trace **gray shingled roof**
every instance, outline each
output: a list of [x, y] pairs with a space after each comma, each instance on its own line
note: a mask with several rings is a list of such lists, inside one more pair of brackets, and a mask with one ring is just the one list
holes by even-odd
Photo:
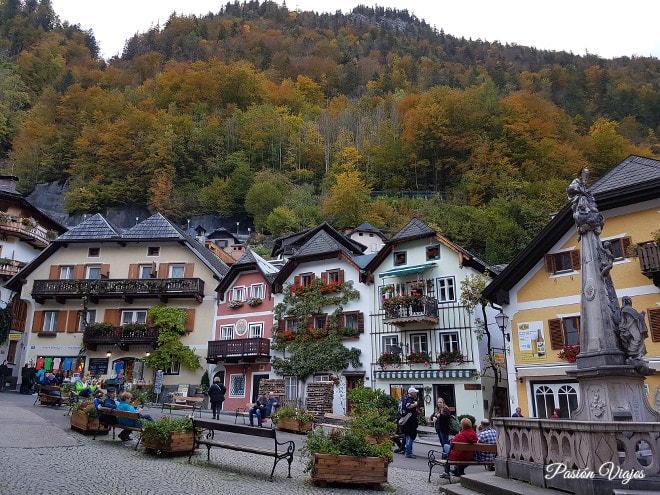
[[350, 256], [354, 255], [345, 246], [338, 242], [324, 230], [320, 230], [300, 248], [292, 258], [296, 258], [340, 251]]
[[160, 213], [157, 213], [122, 233], [122, 238], [127, 239], [183, 239], [186, 234], [173, 224]]
[[368, 222], [364, 221], [362, 224], [351, 231], [350, 234], [357, 232], [371, 232], [376, 233], [380, 235], [382, 235], [382, 231], [374, 226]]
[[590, 187], [590, 191], [595, 194], [600, 192], [626, 188], [651, 181], [660, 179], [660, 161], [633, 155], [631, 155], [618, 165], [610, 170]]
[[397, 243], [418, 238], [433, 236], [436, 234], [436, 231], [420, 220], [416, 218], [414, 218], [398, 232], [391, 237], [388, 242], [391, 243]]
[[115, 239], [119, 237], [118, 231], [112, 226], [108, 222], [101, 214], [97, 213], [72, 228], [57, 238], [57, 241], [85, 241]]

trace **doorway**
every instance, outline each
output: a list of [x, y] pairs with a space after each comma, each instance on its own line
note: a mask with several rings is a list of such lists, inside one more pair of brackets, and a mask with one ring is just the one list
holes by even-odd
[[446, 405], [452, 413], [452, 414], [456, 414], [456, 407], [455, 386], [452, 384], [433, 384], [433, 409], [435, 409], [435, 405], [440, 397], [444, 399]]
[[251, 399], [252, 403], [256, 402], [259, 395], [259, 389], [260, 381], [264, 379], [268, 379], [269, 375], [267, 374], [252, 374], [252, 380]]
[[[349, 375], [345, 374], [346, 382], [346, 397], [348, 397], [348, 392], [353, 389], [359, 387], [364, 387], [364, 374]], [[347, 400], [346, 411], [346, 415], [351, 411], [353, 407], [350, 401]]]

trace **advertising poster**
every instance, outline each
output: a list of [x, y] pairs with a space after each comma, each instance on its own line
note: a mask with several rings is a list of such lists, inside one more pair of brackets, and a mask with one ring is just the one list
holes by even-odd
[[518, 341], [520, 360], [522, 362], [541, 362], [546, 361], [546, 353], [544, 332], [542, 320], [532, 322], [523, 322], [518, 324]]

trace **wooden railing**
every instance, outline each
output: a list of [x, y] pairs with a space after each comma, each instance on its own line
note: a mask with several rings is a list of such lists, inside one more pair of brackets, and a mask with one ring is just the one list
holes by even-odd
[[34, 246], [34, 247], [43, 248], [47, 246], [50, 242], [49, 233], [44, 227], [36, 224], [24, 224], [21, 220], [11, 219], [4, 219], [0, 218], [0, 233], [8, 234], [17, 237]]
[[27, 263], [14, 260], [6, 260], [0, 259], [0, 277], [9, 277], [13, 276], [19, 272]]
[[[424, 296], [420, 297], [416, 297], [404, 296], [400, 305], [397, 303], [393, 306], [385, 307], [385, 313], [384, 322], [393, 324], [399, 326], [416, 322], [437, 323], [438, 319], [438, 303], [436, 298]], [[399, 296], [384, 300], [387, 301], [396, 301]]]
[[151, 298], [158, 297], [162, 302], [166, 302], [170, 298], [195, 298], [198, 302], [202, 301], [204, 294], [204, 281], [198, 278], [168, 278], [164, 279], [103, 279], [35, 280], [32, 289], [32, 297], [41, 304], [48, 299], [54, 299], [59, 302], [63, 302], [67, 299], [81, 299], [86, 296], [90, 301], [95, 303], [100, 299], [123, 299], [129, 303], [138, 298]]
[[660, 247], [653, 241], [646, 241], [648, 242], [638, 243], [637, 248], [641, 271], [643, 275], [653, 280], [655, 285], [660, 286]]
[[[148, 345], [155, 347], [157, 343], [159, 334], [158, 328], [154, 326], [146, 326], [143, 328], [132, 330], [126, 329], [121, 326], [114, 326], [102, 324], [93, 324], [83, 332], [83, 343], [91, 350], [96, 350], [98, 345], [116, 345], [124, 350], [128, 350], [130, 345]], [[133, 328], [134, 324], [129, 327]]]
[[270, 343], [269, 339], [263, 338], [249, 338], [245, 339], [236, 339], [213, 341], [208, 342], [207, 363], [249, 361], [253, 361], [259, 358], [270, 358]]

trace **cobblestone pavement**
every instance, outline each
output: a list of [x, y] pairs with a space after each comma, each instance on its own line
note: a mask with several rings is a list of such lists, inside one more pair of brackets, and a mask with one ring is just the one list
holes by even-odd
[[[358, 486], [350, 487], [340, 485], [324, 488], [313, 486], [298, 451], [292, 467], [292, 478], [286, 478], [287, 464], [283, 462], [278, 463], [272, 483], [268, 480], [272, 466], [272, 459], [261, 456], [217, 448], [211, 449], [211, 460], [207, 463], [206, 452], [199, 451], [189, 464], [187, 456], [163, 458], [148, 454], [141, 447], [134, 451], [135, 441], [123, 442], [112, 439], [112, 435], [99, 436], [93, 441], [91, 435], [84, 435], [71, 430], [66, 407], [56, 408], [34, 405], [35, 396], [12, 393], [0, 393], [0, 457], [2, 461], [2, 471], [0, 475], [0, 495], [119, 494], [203, 494], [242, 495], [256, 493], [298, 495], [303, 494], [345, 495], [374, 494], [373, 490]], [[402, 495], [439, 492], [439, 486], [446, 483], [435, 472], [430, 485], [427, 480], [426, 452], [434, 445], [415, 444], [416, 459], [407, 459], [397, 454], [388, 471], [388, 483], [383, 490]], [[277, 439], [295, 440], [297, 450], [303, 446], [303, 436], [281, 432]], [[148, 411], [155, 417], [161, 416], [159, 408], [152, 408]], [[223, 415], [221, 421], [234, 422], [234, 416]]]

